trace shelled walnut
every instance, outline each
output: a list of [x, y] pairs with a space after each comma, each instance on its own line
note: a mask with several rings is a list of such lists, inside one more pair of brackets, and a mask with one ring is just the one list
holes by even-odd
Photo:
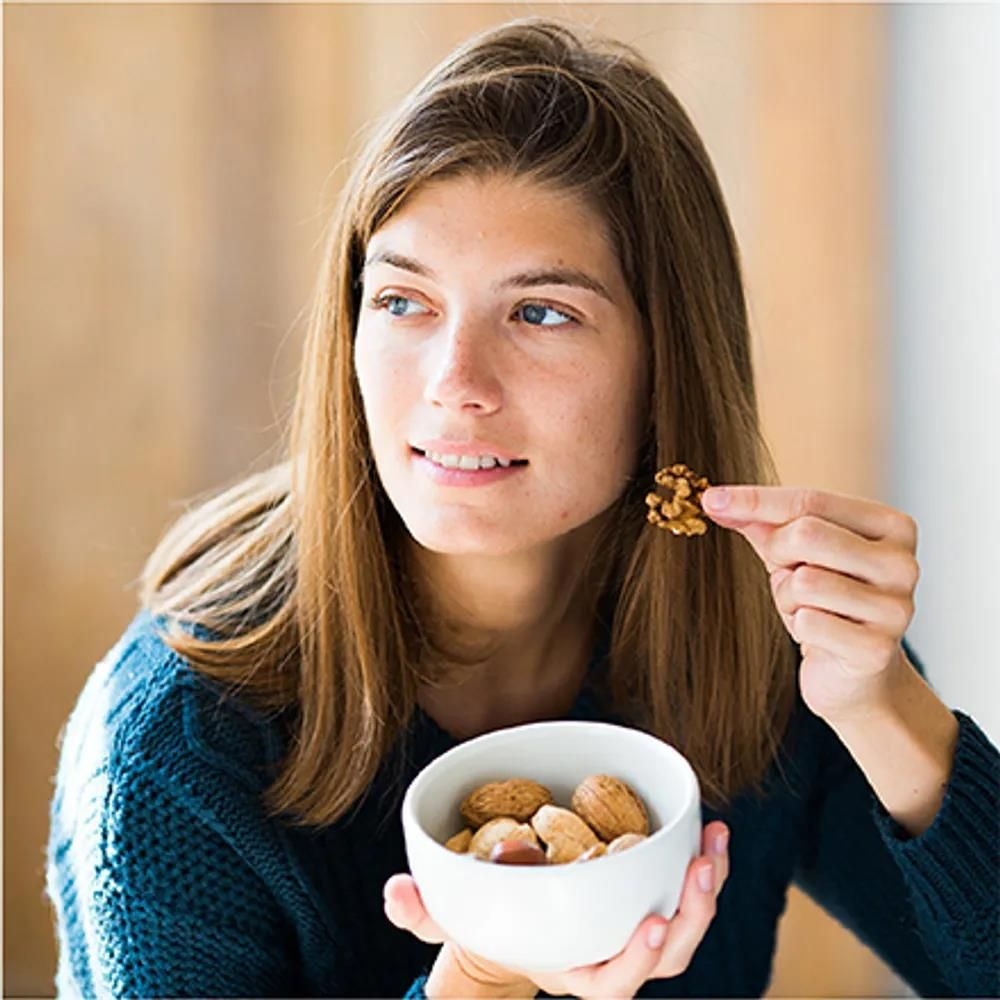
[[459, 810], [467, 825], [444, 842], [447, 849], [494, 863], [523, 865], [571, 863], [589, 861], [627, 849], [651, 834], [648, 812], [640, 796], [623, 780], [607, 774], [593, 774], [584, 778], [573, 791], [569, 807], [556, 804], [549, 789], [532, 779], [518, 777], [483, 784], [463, 799]]
[[711, 485], [705, 476], [701, 476], [681, 462], [658, 470], [654, 477], [655, 484], [668, 488], [671, 494], [670, 498], [664, 498], [654, 491], [646, 494], [647, 519], [650, 524], [670, 531], [673, 535], [696, 536], [705, 534], [708, 526], [703, 516], [702, 496]]

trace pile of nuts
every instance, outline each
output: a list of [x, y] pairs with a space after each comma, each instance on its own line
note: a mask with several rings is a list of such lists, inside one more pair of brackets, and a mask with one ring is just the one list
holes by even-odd
[[461, 815], [468, 825], [445, 842], [445, 847], [458, 853], [467, 853], [479, 859], [502, 864], [558, 864], [585, 861], [622, 851], [641, 841], [650, 834], [648, 814], [643, 801], [626, 782], [605, 774], [594, 774], [583, 779], [572, 793], [570, 809], [556, 805], [548, 788], [532, 779], [517, 778], [487, 783], [470, 793], [460, 804]]

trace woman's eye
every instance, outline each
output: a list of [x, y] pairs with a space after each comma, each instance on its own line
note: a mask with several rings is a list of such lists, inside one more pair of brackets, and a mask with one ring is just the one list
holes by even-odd
[[415, 301], [404, 296], [392, 294], [373, 297], [369, 303], [372, 308], [376, 310], [386, 309], [394, 316], [405, 318], [406, 313], [395, 310], [390, 306], [394, 303], [409, 303]]
[[[527, 303], [518, 307], [518, 311], [523, 313], [529, 326], [548, 327], [554, 327], [569, 323], [578, 324], [578, 320], [570, 315], [544, 303]], [[394, 308], [397, 303], [415, 303], [411, 298], [397, 294], [387, 294], [373, 297], [368, 304], [375, 310], [387, 309], [393, 316], [400, 318], [407, 318], [404, 304], [402, 309]], [[544, 322], [544, 317], [547, 312], [561, 318], [558, 322]]]
[[528, 303], [517, 308], [523, 311], [527, 317], [529, 309], [534, 317], [538, 318], [542, 316], [547, 312], [563, 318], [559, 323], [536, 323], [530, 320], [528, 325], [551, 326], [558, 326], [563, 324], [563, 322], [578, 323], [576, 319], [568, 314], [542, 303]]

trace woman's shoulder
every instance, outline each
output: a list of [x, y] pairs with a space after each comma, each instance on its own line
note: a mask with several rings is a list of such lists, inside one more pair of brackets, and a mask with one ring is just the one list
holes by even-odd
[[199, 785], [227, 784], [256, 794], [267, 784], [280, 754], [278, 735], [273, 722], [221, 685], [202, 674], [164, 641], [161, 620], [144, 608], [137, 613], [114, 644], [91, 671], [63, 731], [58, 784], [86, 781], [99, 774], [111, 782], [147, 777], [160, 783], [193, 791]]

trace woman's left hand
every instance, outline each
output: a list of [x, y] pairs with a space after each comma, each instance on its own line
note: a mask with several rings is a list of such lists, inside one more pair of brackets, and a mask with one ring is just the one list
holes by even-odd
[[715, 509], [711, 502], [719, 487], [707, 489], [702, 499], [705, 513], [719, 525], [742, 533], [766, 566], [775, 603], [790, 634], [801, 647], [800, 690], [809, 709], [830, 723], [865, 714], [868, 710], [892, 705], [895, 686], [911, 668], [900, 643], [914, 613], [914, 592], [920, 574], [916, 558], [917, 524], [910, 516], [878, 502], [820, 490], [783, 487], [735, 485], [727, 487], [730, 499], [726, 508]]

